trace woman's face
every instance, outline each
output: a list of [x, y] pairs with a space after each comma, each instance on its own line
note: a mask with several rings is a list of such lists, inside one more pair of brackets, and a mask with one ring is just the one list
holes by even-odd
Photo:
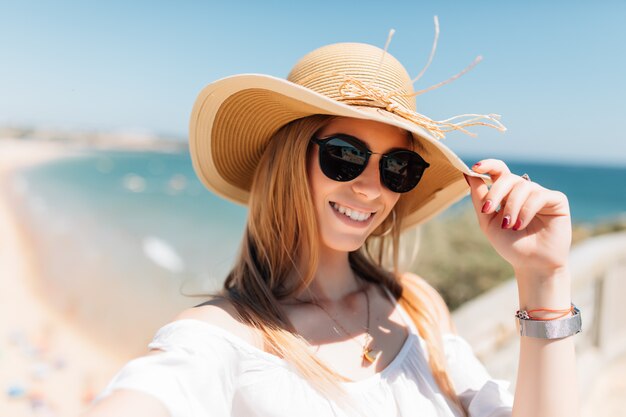
[[394, 149], [411, 147], [406, 131], [379, 122], [349, 118], [335, 118], [317, 133], [317, 137], [321, 138], [340, 133], [359, 138], [373, 152], [363, 173], [351, 181], [341, 182], [329, 178], [321, 171], [318, 156], [318, 145], [314, 144], [308, 158], [308, 171], [312, 197], [318, 221], [319, 233], [322, 246], [339, 251], [353, 251], [362, 246], [366, 239], [387, 217], [401, 195], [388, 189], [380, 182], [379, 163], [382, 154]]

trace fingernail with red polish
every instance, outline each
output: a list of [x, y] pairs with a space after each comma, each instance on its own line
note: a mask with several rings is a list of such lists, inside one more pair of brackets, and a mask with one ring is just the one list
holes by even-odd
[[480, 166], [481, 164], [481, 162], [479, 162], [475, 163], [472, 167], [472, 168], [476, 168]]
[[504, 229], [508, 227], [510, 223], [511, 219], [510, 215], [505, 215], [503, 219], [501, 227]]
[[492, 202], [491, 200], [487, 200], [484, 204], [481, 210], [483, 214], [484, 213], [487, 212], [491, 207], [492, 206]]
[[516, 231], [521, 227], [522, 221], [521, 219], [518, 219], [515, 224], [512, 228], [512, 229]]

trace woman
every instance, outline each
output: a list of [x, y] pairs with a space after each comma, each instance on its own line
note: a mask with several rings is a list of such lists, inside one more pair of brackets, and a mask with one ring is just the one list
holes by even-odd
[[[334, 44], [313, 51], [297, 63], [286, 80], [262, 75], [239, 75], [217, 81], [201, 91], [191, 117], [190, 149], [196, 173], [208, 188], [228, 199], [249, 204], [248, 222], [239, 256], [220, 296], [186, 311], [159, 331], [150, 345], [151, 353], [124, 366], [87, 415], [216, 416], [329, 416], [333, 415], [420, 416], [572, 416], [577, 414], [574, 344], [570, 336], [579, 330], [579, 314], [570, 307], [570, 280], [567, 263], [571, 231], [567, 197], [511, 173], [502, 161], [486, 159], [469, 168], [439, 140], [446, 131], [478, 124], [501, 127], [495, 117], [471, 115], [459, 121], [435, 122], [416, 112], [412, 82], [402, 65], [384, 50], [364, 44]], [[397, 271], [400, 232], [427, 220], [467, 194], [468, 185], [481, 228], [497, 251], [514, 267], [519, 286], [522, 334], [519, 375], [514, 404], [505, 384], [491, 379], [464, 341], [455, 334], [447, 308], [435, 290], [419, 277]]]

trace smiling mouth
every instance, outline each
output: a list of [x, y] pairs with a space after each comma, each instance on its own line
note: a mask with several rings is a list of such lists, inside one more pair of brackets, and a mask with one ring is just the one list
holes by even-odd
[[352, 209], [331, 201], [330, 204], [333, 209], [337, 212], [355, 221], [360, 222], [364, 222], [370, 219], [376, 212], [363, 212]]

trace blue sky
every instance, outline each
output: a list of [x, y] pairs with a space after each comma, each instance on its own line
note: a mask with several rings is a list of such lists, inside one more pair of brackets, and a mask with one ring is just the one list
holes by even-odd
[[509, 130], [504, 134], [477, 127], [478, 139], [451, 133], [445, 142], [463, 156], [481, 158], [487, 157], [626, 165], [626, 135], [623, 123], [626, 105], [626, 2], [540, 1], [515, 2], [505, 1], [426, 2], [414, 1], [217, 2], [181, 1], [92, 1], [0, 2], [0, 125], [45, 126], [97, 130], [147, 131], [185, 138], [192, 103], [202, 87], [213, 80], [236, 73], [255, 72], [284, 76], [300, 57], [318, 46], [341, 41], [366, 42], [383, 47], [390, 27], [397, 29], [389, 50], [416, 76], [428, 57], [433, 35], [433, 15], [439, 15], [441, 30], [437, 55], [426, 75], [416, 84], [416, 88], [428, 87], [460, 71], [479, 54], [485, 58], [473, 71], [447, 86], [418, 97], [418, 110], [436, 120], [463, 113], [499, 113]]

